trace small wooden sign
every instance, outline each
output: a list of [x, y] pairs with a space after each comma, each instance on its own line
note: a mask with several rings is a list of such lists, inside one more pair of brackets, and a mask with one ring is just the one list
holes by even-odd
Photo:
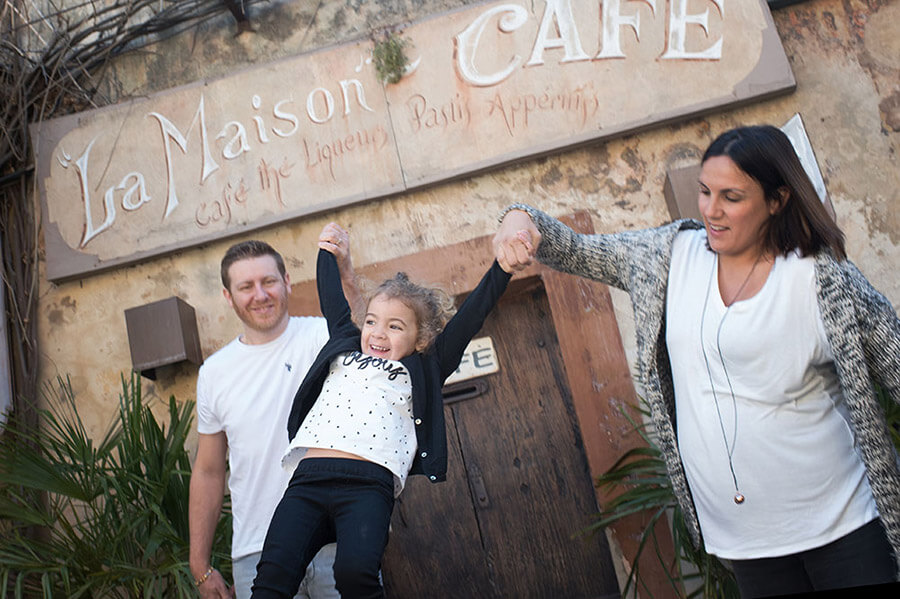
[[493, 373], [498, 372], [500, 368], [492, 340], [489, 336], [471, 340], [467, 347], [457, 370], [445, 381], [445, 386]]

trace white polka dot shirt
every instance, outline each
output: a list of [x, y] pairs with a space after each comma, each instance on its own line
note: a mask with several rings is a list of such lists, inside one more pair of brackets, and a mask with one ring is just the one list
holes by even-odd
[[281, 464], [287, 469], [293, 470], [309, 448], [334, 449], [354, 454], [385, 467], [394, 474], [394, 495], [398, 497], [405, 484], [417, 445], [412, 411], [411, 384], [409, 374], [401, 362], [371, 357], [356, 351], [339, 356], [333, 361], [318, 398], [291, 442]]

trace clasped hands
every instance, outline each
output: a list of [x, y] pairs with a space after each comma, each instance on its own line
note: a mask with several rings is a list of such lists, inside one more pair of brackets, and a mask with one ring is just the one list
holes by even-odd
[[528, 214], [520, 210], [510, 210], [503, 218], [501, 225], [492, 242], [495, 257], [503, 270], [508, 273], [520, 271], [531, 265], [541, 241], [541, 235]]

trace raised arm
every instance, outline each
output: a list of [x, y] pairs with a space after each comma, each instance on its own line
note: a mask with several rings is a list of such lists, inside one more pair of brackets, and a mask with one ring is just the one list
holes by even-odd
[[[657, 259], [661, 249], [658, 243], [659, 236], [654, 234], [653, 230], [633, 231], [611, 234], [579, 234], [558, 220], [535, 208], [524, 204], [514, 204], [508, 208], [494, 241], [494, 247], [498, 261], [507, 262], [511, 268], [518, 270], [528, 265], [532, 257], [556, 270], [599, 281], [629, 291], [631, 274], [634, 269]], [[520, 230], [528, 231], [534, 239], [534, 251], [528, 256], [523, 257], [524, 246], [512, 237]]]
[[488, 315], [504, 292], [511, 277], [495, 260], [478, 285], [469, 295], [435, 340], [434, 349], [440, 358], [442, 378], [446, 378], [456, 370], [463, 353], [470, 340], [478, 333]]
[[335, 222], [329, 222], [323, 229], [319, 236], [318, 247], [325, 250], [334, 255], [339, 269], [344, 295], [353, 313], [358, 313], [361, 309], [365, 309], [364, 299], [359, 290], [358, 281], [351, 259], [350, 244], [350, 234]]
[[353, 326], [350, 307], [344, 295], [338, 267], [335, 256], [324, 249], [319, 249], [317, 263], [317, 286], [320, 308], [327, 321], [329, 336], [333, 337], [341, 331], [348, 327]]

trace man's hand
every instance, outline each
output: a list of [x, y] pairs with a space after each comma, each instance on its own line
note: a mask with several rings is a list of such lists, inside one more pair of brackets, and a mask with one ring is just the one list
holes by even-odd
[[344, 294], [354, 315], [361, 313], [365, 308], [365, 301], [359, 287], [355, 271], [353, 267], [350, 252], [350, 238], [348, 232], [332, 221], [325, 226], [319, 236], [318, 247], [333, 254], [336, 259], [339, 268]]
[[331, 222], [325, 226], [320, 234], [318, 241], [318, 247], [327, 251], [335, 255], [339, 268], [342, 272], [347, 267], [352, 268], [350, 254], [350, 242], [348, 232], [335, 223]]
[[218, 570], [213, 570], [209, 577], [197, 587], [199, 595], [202, 599], [233, 599], [235, 595], [234, 587], [229, 587]]
[[511, 210], [504, 217], [500, 227], [493, 240], [493, 246], [496, 258], [501, 268], [508, 273], [522, 270], [531, 264], [541, 240], [541, 235], [529, 216], [526, 212], [519, 210]]

